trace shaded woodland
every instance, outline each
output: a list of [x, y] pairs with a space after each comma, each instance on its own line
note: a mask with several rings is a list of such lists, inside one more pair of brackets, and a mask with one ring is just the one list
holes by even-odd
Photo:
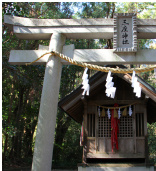
[[[156, 16], [156, 4], [151, 2], [137, 3], [129, 2], [125, 3], [103, 2], [33, 2], [2, 2], [2, 157], [3, 166], [14, 165], [18, 166], [25, 165], [31, 165], [35, 140], [36, 131], [43, 81], [45, 66], [41, 65], [33, 65], [29, 66], [19, 65], [10, 65], [8, 61], [11, 50], [33, 50], [38, 49], [39, 44], [49, 46], [49, 41], [43, 40], [20, 40], [4, 25], [4, 15], [11, 15], [32, 18], [40, 18], [44, 19], [48, 18], [52, 19], [89, 18], [113, 18], [113, 12], [136, 12], [138, 18], [145, 18], [154, 19]], [[81, 125], [72, 120], [69, 116], [59, 109], [58, 110], [56, 124], [53, 157], [53, 166], [77, 166], [77, 163], [81, 163], [82, 159], [82, 148], [79, 144], [80, 140], [80, 135]], [[62, 71], [61, 84], [60, 89], [59, 100], [72, 91], [82, 82], [82, 76], [84, 69], [80, 67], [71, 65], [69, 66], [63, 66]], [[66, 39], [66, 45], [73, 44], [75, 45], [75, 49], [80, 49], [113, 48], [113, 43], [112, 39], [106, 40], [102, 39], [96, 40], [91, 39], [87, 40], [76, 39], [72, 40]], [[148, 125], [149, 135], [149, 148], [152, 161], [156, 162], [156, 123]], [[156, 82], [153, 71], [149, 72], [139, 74], [146, 81], [156, 88]], [[138, 48], [142, 49], [145, 48], [156, 48], [152, 45], [153, 40], [138, 40]], [[90, 76], [91, 76], [97, 71], [90, 71]], [[137, 66], [128, 66], [131, 67], [139, 67]]]

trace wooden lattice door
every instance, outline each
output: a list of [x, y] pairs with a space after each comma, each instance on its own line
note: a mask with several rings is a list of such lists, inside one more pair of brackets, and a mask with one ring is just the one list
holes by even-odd
[[[99, 116], [97, 112], [93, 113], [88, 113], [87, 116], [87, 128], [88, 132], [87, 143], [87, 149], [88, 157], [91, 158], [111, 158], [111, 154], [113, 154], [114, 159], [115, 158], [144, 158], [145, 156], [145, 142], [146, 122], [147, 124], [146, 118], [146, 114], [143, 110], [145, 108], [136, 106], [137, 107], [133, 107], [133, 112], [132, 116], [126, 115], [128, 116], [122, 116], [122, 110], [121, 113], [120, 121], [119, 125], [118, 144], [118, 150], [113, 150], [113, 152], [112, 153], [111, 139], [111, 119], [108, 118], [107, 114], [106, 115], [105, 117]], [[106, 110], [105, 113], [106, 113], [108, 112]]]
[[[128, 115], [126, 116], [121, 116], [119, 126], [118, 143], [119, 148], [118, 151], [114, 151], [113, 153], [134, 153], [133, 142], [133, 117]], [[102, 153], [103, 152], [110, 153], [112, 152], [111, 143], [111, 119], [110, 119], [106, 116], [104, 117], [99, 117], [98, 122], [98, 152]]]

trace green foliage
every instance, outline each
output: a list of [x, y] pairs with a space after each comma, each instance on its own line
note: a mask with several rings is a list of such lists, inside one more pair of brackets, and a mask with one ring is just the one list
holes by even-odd
[[[81, 148], [79, 144], [80, 138], [80, 131], [81, 125], [77, 123], [73, 120], [71, 120], [71, 122], [65, 135], [62, 142], [61, 147], [59, 144], [55, 144], [54, 149], [54, 155], [55, 153], [55, 149], [58, 156], [59, 154], [59, 159], [58, 161], [56, 157], [53, 157], [53, 161], [52, 165], [55, 166], [77, 166], [77, 163], [81, 163], [82, 161], [82, 146]], [[58, 152], [58, 148], [60, 149]], [[57, 150], [56, 148], [57, 145]]]
[[149, 124], [147, 125], [148, 129], [148, 139], [149, 153], [149, 158], [151, 163], [155, 163], [156, 166], [156, 142], [155, 144], [156, 140], [156, 121], [155, 123]]
[[81, 7], [82, 12], [80, 11], [79, 13], [79, 11], [75, 14], [81, 18], [106, 18], [104, 17], [108, 18], [112, 18], [112, 15], [114, 11], [115, 7], [115, 3], [113, 2], [82, 2], [77, 4], [76, 3], [77, 7]]
[[[45, 66], [35, 65], [30, 66], [10, 65], [8, 62], [10, 50], [31, 50], [38, 49], [39, 44], [48, 46], [50, 41], [40, 40], [41, 41], [35, 40], [20, 40], [4, 25], [4, 14], [32, 18], [38, 18], [45, 19], [49, 18], [53, 19], [66, 18], [113, 18], [113, 12], [137, 12], [138, 18], [155, 18], [155, 3], [149, 2], [142, 3], [136, 2], [117, 3], [111, 2], [2, 2], [2, 87], [3, 85], [2, 94], [2, 141], [3, 145], [2, 149], [3, 155], [3, 164], [6, 162], [11, 164], [21, 165], [25, 162], [31, 165], [32, 159], [36, 128], [42, 88]], [[69, 116], [59, 109], [58, 110], [56, 124], [55, 138], [53, 160], [53, 165], [60, 166], [75, 166], [82, 161], [82, 149], [79, 145], [80, 129], [81, 125], [72, 120]], [[82, 80], [83, 68], [76, 66], [70, 65], [68, 66], [63, 66], [62, 71], [59, 100], [63, 98], [81, 84]], [[65, 45], [74, 44], [76, 49], [87, 49], [108, 48], [112, 48], [112, 40], [103, 40], [105, 39], [95, 40], [77, 39], [71, 40], [67, 39]], [[143, 78], [153, 85], [153, 73], [142, 73], [142, 78]], [[141, 40], [139, 43], [139, 48], [147, 48], [151, 42], [151, 40]], [[152, 144], [150, 154], [153, 155], [155, 149], [153, 137], [149, 137], [149, 144]], [[152, 126], [149, 125], [149, 130], [153, 130]], [[95, 72], [91, 71], [91, 76]], [[79, 9], [76, 12], [75, 9]]]
[[155, 88], [156, 88], [156, 83], [154, 71], [150, 71], [146, 72], [143, 72], [138, 75], [142, 78], [152, 86]]
[[154, 2], [118, 2], [116, 5], [116, 13], [135, 13], [137, 14], [137, 18], [149, 18], [154, 19], [156, 15], [156, 6]]
[[[38, 49], [39, 44], [48, 45], [48, 41], [44, 41], [32, 40], [28, 41], [24, 40], [19, 40], [3, 23], [2, 42], [2, 83], [3, 87], [2, 92], [2, 119], [3, 149], [3, 164], [8, 161], [14, 164], [21, 164], [25, 161], [32, 159], [34, 142], [33, 138], [36, 127], [40, 102], [45, 66], [33, 65], [28, 67], [23, 65], [9, 65], [8, 61], [10, 53], [10, 50], [27, 50]], [[2, 14], [14, 15], [19, 16], [41, 18], [41, 10], [40, 10], [42, 3], [22, 3], [22, 2], [16, 3], [2, 3], [3, 11], [2, 9]], [[56, 7], [57, 11], [61, 11], [57, 8], [57, 4], [51, 3], [47, 3], [48, 9], [50, 4], [53, 8]]]

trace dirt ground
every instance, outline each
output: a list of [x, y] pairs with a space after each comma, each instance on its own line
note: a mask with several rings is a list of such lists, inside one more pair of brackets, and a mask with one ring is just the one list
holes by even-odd
[[[2, 171], [31, 171], [31, 165], [29, 166], [15, 166], [17, 165], [12, 166], [8, 166], [4, 165], [6, 166], [2, 166]], [[77, 169], [52, 169], [52, 171], [77, 171]]]
[[[5, 168], [1, 170], [3, 171], [31, 171], [31, 167], [19, 167], [21, 168], [9, 167], [11, 168]], [[78, 171], [76, 170], [60, 170], [56, 169], [58, 170], [52, 169], [52, 171]]]

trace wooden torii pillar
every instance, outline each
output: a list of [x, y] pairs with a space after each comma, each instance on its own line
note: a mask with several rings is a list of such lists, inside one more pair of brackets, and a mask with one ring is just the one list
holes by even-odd
[[[4, 23], [14, 32], [19, 39], [34, 40], [43, 40], [47, 39], [50, 40], [49, 47], [44, 47], [44, 50], [12, 50], [10, 54], [9, 63], [17, 65], [23, 65], [36, 59], [48, 51], [54, 50], [64, 54], [78, 61], [94, 64], [156, 64], [156, 50], [137, 50], [136, 42], [137, 38], [142, 39], [156, 39], [156, 19], [145, 20], [136, 18], [135, 14], [128, 14], [115, 14], [114, 19], [42, 19], [34, 19], [4, 15]], [[32, 167], [32, 171], [50, 171], [51, 167], [53, 147], [56, 119], [57, 107], [60, 83], [62, 64], [68, 65], [70, 64], [55, 56], [46, 55], [45, 57], [34, 63], [39, 65], [46, 64], [45, 74], [40, 107], [38, 122], [36, 139]], [[66, 38], [79, 39], [107, 39], [114, 38], [114, 49], [89, 49], [81, 50], [83, 49], [74, 50], [73, 45], [67, 46], [63, 46]], [[123, 30], [125, 34], [122, 34]]]

